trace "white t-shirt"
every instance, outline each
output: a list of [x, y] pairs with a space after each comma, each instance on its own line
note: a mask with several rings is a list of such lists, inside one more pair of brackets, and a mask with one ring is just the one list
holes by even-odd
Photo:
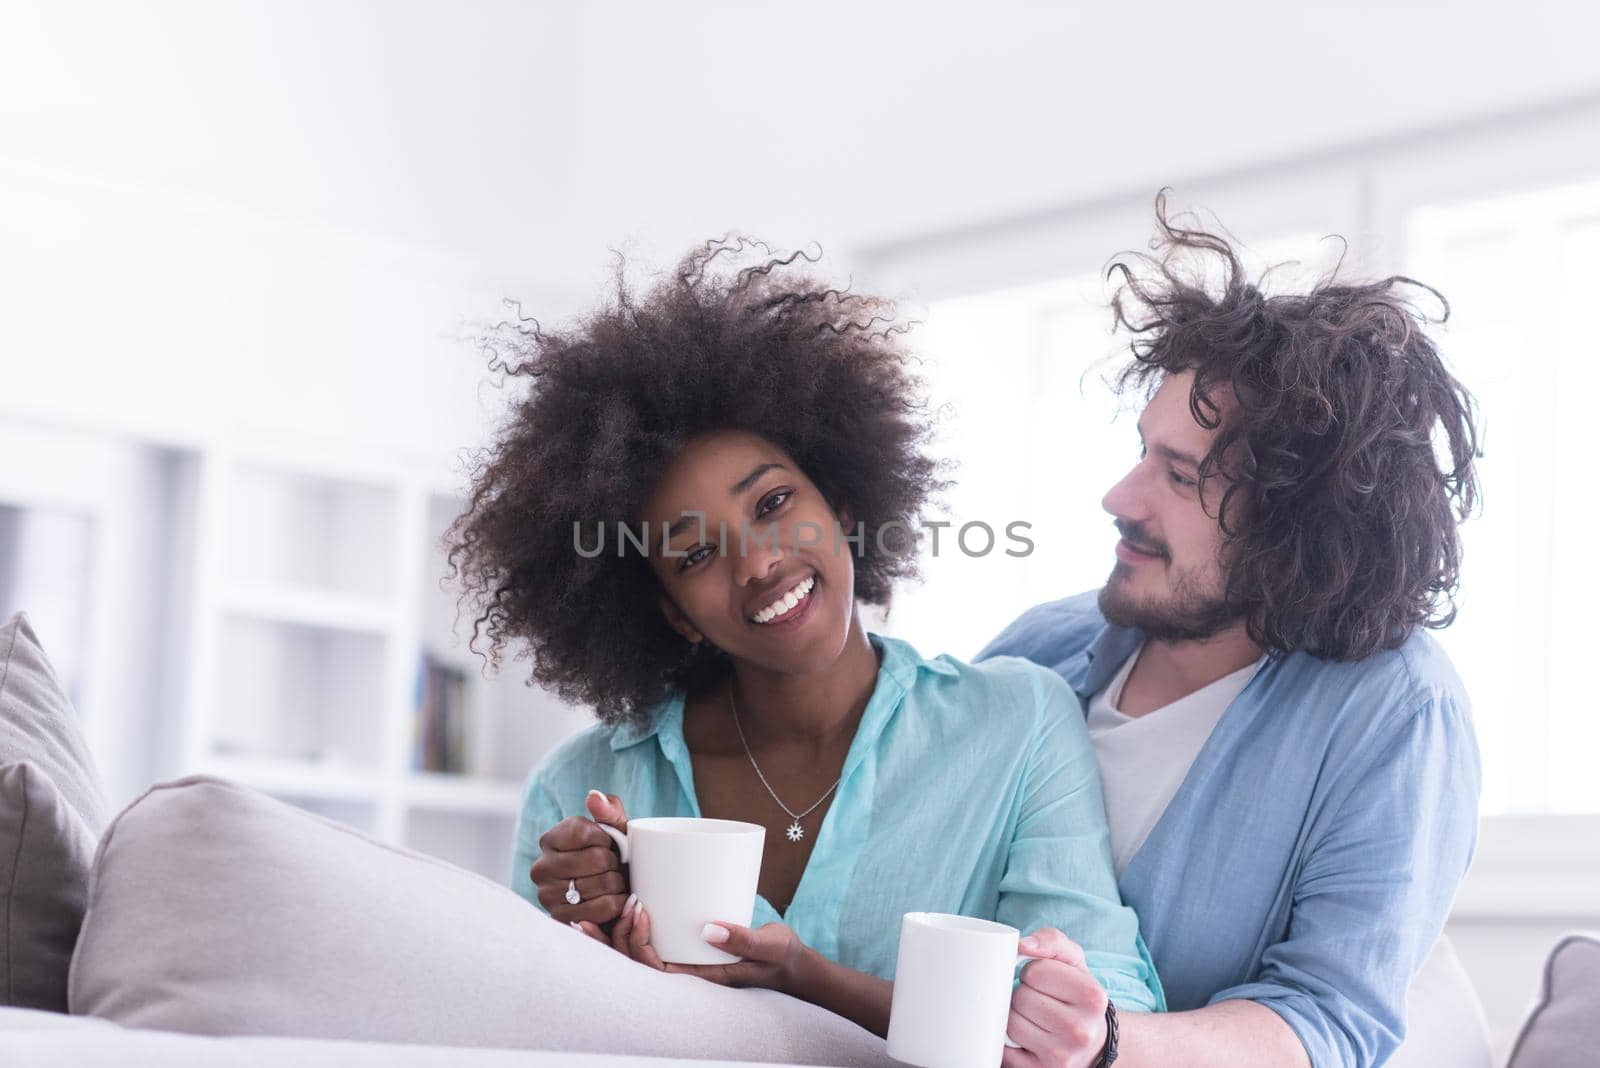
[[1090, 700], [1087, 724], [1100, 769], [1115, 869], [1119, 878], [1153, 829], [1184, 780], [1196, 756], [1230, 703], [1241, 693], [1261, 662], [1253, 663], [1167, 705], [1139, 717], [1130, 717], [1117, 710], [1123, 689], [1143, 646], [1130, 656], [1110, 682]]

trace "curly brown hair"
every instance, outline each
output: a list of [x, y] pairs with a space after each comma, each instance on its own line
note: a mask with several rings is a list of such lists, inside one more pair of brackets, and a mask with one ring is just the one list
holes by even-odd
[[460, 605], [476, 604], [472, 647], [486, 634], [492, 666], [512, 641], [532, 663], [531, 679], [569, 702], [591, 706], [605, 723], [640, 722], [674, 689], [696, 691], [727, 671], [726, 657], [677, 635], [658, 608], [659, 583], [642, 553], [579, 555], [574, 544], [575, 525], [632, 523], [650, 490], [685, 443], [709, 431], [743, 428], [776, 443], [799, 465], [837, 511], [845, 507], [866, 530], [854, 558], [854, 595], [860, 602], [887, 604], [894, 581], [916, 575], [916, 557], [899, 534], [880, 545], [878, 532], [891, 523], [915, 533], [923, 505], [944, 486], [940, 465], [924, 453], [933, 423], [899, 338], [910, 325], [897, 320], [892, 302], [830, 286], [807, 273], [821, 252], [779, 256], [761, 242], [725, 237], [689, 252], [671, 275], [641, 294], [629, 289], [619, 258], [610, 300], [566, 329], [548, 333], [530, 318], [497, 325], [483, 341], [491, 369], [528, 380], [528, 394], [512, 406], [489, 447], [474, 454], [469, 503], [444, 535], [451, 578], [460, 583]]
[[[1218, 431], [1199, 471], [1202, 482], [1220, 476], [1224, 488], [1218, 510], [1227, 567], [1225, 601], [1257, 644], [1276, 654], [1299, 650], [1330, 660], [1354, 661], [1402, 643], [1416, 627], [1441, 628], [1453, 621], [1461, 557], [1458, 524], [1472, 513], [1478, 494], [1475, 460], [1481, 456], [1473, 397], [1449, 371], [1423, 327], [1430, 321], [1412, 302], [1419, 292], [1433, 295], [1447, 320], [1449, 305], [1437, 290], [1402, 275], [1361, 282], [1343, 280], [1338, 265], [1306, 292], [1268, 296], [1250, 279], [1231, 244], [1216, 233], [1168, 219], [1165, 190], [1155, 201], [1158, 230], [1149, 254], [1124, 254], [1107, 271], [1123, 278], [1112, 305], [1115, 324], [1132, 332], [1132, 360], [1115, 379], [1119, 392], [1140, 387], [1148, 397], [1166, 376], [1193, 371], [1188, 407], [1198, 424]], [[1221, 267], [1221, 289], [1207, 283], [1206, 267]]]

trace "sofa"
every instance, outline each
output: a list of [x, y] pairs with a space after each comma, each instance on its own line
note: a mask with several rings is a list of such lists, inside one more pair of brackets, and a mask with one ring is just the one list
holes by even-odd
[[[389, 1065], [412, 1066], [662, 1065], [704, 1063], [891, 1065], [883, 1041], [839, 1016], [769, 991], [728, 989], [642, 967], [545, 916], [506, 888], [441, 861], [389, 845], [226, 780], [196, 775], [155, 785], [109, 820], [95, 769], [38, 638], [20, 612], [0, 628], [0, 952], [0, 1064], [8, 1065]], [[1469, 981], [1443, 940], [1412, 989], [1410, 1037], [1392, 1065], [1490, 1068], [1487, 1033]], [[1546, 1001], [1532, 1016], [1509, 1068], [1565, 1068], [1596, 1047], [1593, 1004], [1600, 989], [1600, 942], [1579, 937], [1565, 941], [1552, 959]]]

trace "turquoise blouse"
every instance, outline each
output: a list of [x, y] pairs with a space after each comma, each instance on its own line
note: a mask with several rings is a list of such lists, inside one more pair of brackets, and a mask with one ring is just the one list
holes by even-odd
[[[944, 655], [928, 661], [902, 640], [870, 635], [882, 658], [877, 682], [845, 760], [842, 779], [792, 901], [782, 916], [763, 897], [757, 900], [754, 923], [785, 922], [811, 948], [852, 969], [892, 979], [902, 915], [910, 911], [948, 912], [995, 920], [1029, 931], [1057, 927], [1084, 947], [1088, 965], [1119, 1007], [1150, 1012], [1165, 1009], [1164, 997], [1133, 913], [1118, 897], [1095, 758], [1076, 696], [1054, 671], [1006, 656], [972, 666]], [[584, 799], [591, 788], [620, 796], [630, 816], [700, 816], [691, 762], [683, 734], [684, 695], [676, 694], [657, 707], [644, 726], [592, 727], [561, 743], [529, 776], [524, 790], [512, 864], [512, 889], [538, 905], [529, 873], [542, 833], [566, 817], [585, 814]]]

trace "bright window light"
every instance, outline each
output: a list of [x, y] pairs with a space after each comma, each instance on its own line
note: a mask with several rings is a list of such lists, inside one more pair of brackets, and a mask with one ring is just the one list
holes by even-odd
[[1595, 632], [1591, 612], [1600, 598], [1600, 578], [1593, 565], [1593, 531], [1600, 514], [1585, 480], [1572, 477], [1588, 467], [1583, 458], [1592, 448], [1591, 407], [1600, 389], [1590, 310], [1600, 283], [1600, 182], [1512, 197], [1418, 208], [1409, 218], [1409, 271], [1440, 289], [1452, 303], [1451, 322], [1439, 333], [1445, 354], [1480, 404], [1484, 434], [1482, 513], [1466, 525], [1459, 620], [1441, 636], [1472, 696], [1484, 762], [1483, 813], [1600, 813], [1600, 782], [1591, 765], [1600, 747], [1600, 705], [1586, 665]]

